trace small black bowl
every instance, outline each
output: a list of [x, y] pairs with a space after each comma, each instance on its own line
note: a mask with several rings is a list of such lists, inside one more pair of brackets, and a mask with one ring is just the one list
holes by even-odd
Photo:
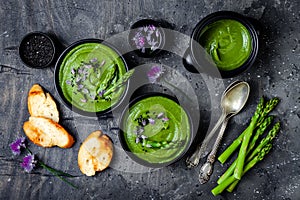
[[19, 47], [19, 55], [23, 63], [27, 66], [33, 68], [44, 68], [49, 66], [54, 63], [56, 52], [55, 44], [53, 38], [52, 38], [48, 35], [42, 32], [31, 32], [23, 37]]
[[128, 67], [126, 62], [122, 55], [120, 53], [114, 46], [107, 42], [103, 40], [99, 39], [83, 39], [78, 41], [77, 41], [67, 47], [62, 53], [58, 59], [55, 65], [54, 80], [55, 88], [64, 104], [71, 110], [76, 112], [77, 113], [82, 115], [94, 117], [103, 115], [108, 113], [120, 105], [125, 98], [126, 94], [128, 90], [130, 80], [128, 80], [124, 86], [125, 88], [118, 100], [112, 105], [108, 108], [103, 110], [95, 111], [90, 111], [86, 110], [74, 105], [66, 98], [60, 85], [60, 69], [63, 62], [68, 53], [73, 50], [80, 45], [88, 43], [92, 43], [101, 44], [107, 47], [111, 50], [116, 54], [117, 54], [120, 59], [124, 65], [125, 69], [125, 71], [128, 71]]
[[130, 108], [140, 101], [148, 98], [155, 97], [162, 97], [172, 101], [175, 103], [179, 104], [178, 100], [173, 96], [164, 93], [152, 92], [148, 92], [150, 93], [145, 93], [136, 97], [132, 100], [130, 102], [127, 106], [123, 111], [119, 120], [119, 134], [118, 134], [121, 145], [124, 150], [130, 158], [139, 164], [140, 164], [147, 167], [154, 168], [159, 168], [163, 167], [168, 166], [180, 160], [186, 153], [189, 149], [192, 143], [196, 133], [192, 118], [185, 106], [180, 105], [183, 109], [188, 117], [190, 129], [189, 137], [188, 141], [185, 141], [185, 145], [181, 148], [184, 148], [180, 154], [178, 155], [173, 159], [167, 162], [149, 162], [139, 157], [132, 152], [128, 146], [128, 145], [125, 138], [125, 134], [123, 128], [126, 123], [126, 118], [127, 118], [130, 111]]
[[[190, 47], [186, 50], [183, 61], [184, 65], [188, 71], [195, 73], [206, 73], [213, 76], [221, 76], [221, 78], [228, 78], [236, 76], [243, 72], [252, 66], [257, 56], [259, 47], [259, 41], [258, 37], [260, 29], [259, 24], [256, 20], [231, 11], [220, 11], [211, 14], [202, 19], [195, 27], [192, 33], [190, 41]], [[222, 70], [218, 69], [211, 58], [208, 58], [209, 56], [205, 49], [200, 45], [201, 41], [199, 41], [200, 36], [204, 28], [210, 24], [223, 19], [227, 19], [234, 20], [239, 22], [246, 27], [249, 32], [251, 39], [251, 51], [250, 55], [246, 61], [242, 65], [235, 69], [227, 71]]]
[[163, 26], [161, 22], [150, 19], [143, 19], [136, 22], [131, 26], [128, 37], [128, 41], [131, 47], [138, 56], [147, 58], [152, 57], [156, 55], [164, 48], [165, 44], [165, 34]]

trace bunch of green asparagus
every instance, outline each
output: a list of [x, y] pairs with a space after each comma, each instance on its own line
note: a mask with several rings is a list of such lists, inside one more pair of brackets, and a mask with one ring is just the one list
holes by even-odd
[[240, 147], [238, 155], [236, 159], [222, 176], [217, 181], [218, 185], [210, 191], [216, 196], [221, 193], [226, 189], [231, 193], [234, 189], [243, 175], [249, 170], [258, 162], [262, 160], [272, 147], [272, 142], [275, 137], [279, 131], [280, 127], [280, 123], [278, 122], [273, 126], [265, 137], [261, 139], [260, 143], [258, 143], [258, 139], [263, 135], [267, 128], [271, 125], [274, 118], [273, 116], [267, 116], [276, 106], [279, 102], [279, 99], [275, 97], [271, 99], [265, 103], [263, 96], [260, 100], [255, 112], [248, 127], [242, 132], [238, 138], [234, 140], [230, 146], [217, 158], [223, 165], [229, 157]]

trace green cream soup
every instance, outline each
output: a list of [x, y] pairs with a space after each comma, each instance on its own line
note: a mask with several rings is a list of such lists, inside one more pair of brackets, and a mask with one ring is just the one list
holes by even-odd
[[241, 66], [249, 57], [251, 53], [252, 47], [252, 43], [251, 36], [249, 32], [245, 26], [236, 20], [225, 19], [217, 21], [206, 26], [202, 31], [199, 39], [200, 43], [206, 50], [211, 56], [213, 60], [219, 69], [224, 71], [228, 71], [233, 70]]
[[124, 62], [118, 54], [114, 50], [107, 46], [99, 43], [92, 43], [84, 43], [77, 46], [72, 49], [67, 53], [60, 66], [59, 73], [59, 84], [62, 90], [63, 94], [67, 101], [77, 108], [84, 111], [91, 112], [98, 112], [107, 110], [119, 101], [124, 91], [125, 86], [115, 89], [112, 88], [125, 73], [126, 69]]
[[189, 119], [183, 108], [175, 102], [165, 97], [157, 96], [146, 98], [134, 104], [129, 110], [129, 112], [123, 120], [123, 132], [125, 140], [130, 151], [139, 158], [149, 163], [156, 164], [162, 164], [172, 161], [182, 154], [186, 148], [190, 140], [190, 128]]

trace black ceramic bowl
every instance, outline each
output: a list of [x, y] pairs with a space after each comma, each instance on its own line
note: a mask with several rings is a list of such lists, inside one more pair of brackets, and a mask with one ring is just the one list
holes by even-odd
[[[109, 98], [105, 100], [100, 96], [107, 90], [101, 90], [98, 94], [98, 90], [92, 89], [86, 84], [89, 84], [107, 77], [113, 67], [116, 68], [114, 73], [119, 74], [114, 76], [120, 78], [120, 74], [128, 71], [128, 67], [123, 57], [115, 47], [105, 41], [98, 39], [84, 39], [73, 43], [64, 50], [56, 62], [54, 80], [56, 89], [63, 103], [71, 110], [83, 115], [90, 116], [97, 116], [105, 114], [112, 111], [115, 108], [120, 105], [127, 92], [129, 84], [129, 79], [120, 90], [120, 88], [116, 90], [118, 94], [117, 98], [112, 100]], [[71, 92], [62, 88], [72, 88]], [[98, 87], [98, 81], [97, 83], [97, 89]]]
[[146, 58], [152, 57], [156, 55], [164, 48], [165, 44], [165, 33], [161, 22], [150, 19], [143, 19], [136, 22], [131, 26], [128, 37], [128, 41], [135, 53], [142, 57], [148, 57]]
[[33, 68], [44, 68], [49, 66], [53, 64], [56, 52], [55, 44], [52, 38], [48, 35], [44, 33], [40, 32], [31, 32], [23, 37], [19, 47], [19, 55], [23, 63], [27, 66]]
[[[202, 19], [195, 27], [193, 31], [191, 36], [190, 45], [185, 54], [184, 59], [184, 66], [191, 72], [197, 73], [202, 72], [217, 76], [221, 75], [222, 78], [226, 78], [233, 77], [243, 72], [252, 66], [258, 54], [259, 42], [258, 36], [259, 32], [259, 26], [257, 21], [251, 18], [246, 17], [240, 14], [230, 11], [220, 11], [211, 14]], [[246, 61], [237, 68], [229, 71], [219, 70], [212, 60], [207, 59], [208, 54], [201, 46], [199, 40], [203, 30], [209, 25], [220, 20], [224, 20], [226, 19], [233, 20], [241, 23], [248, 31], [250, 35], [251, 39], [251, 51], [249, 56]]]
[[[172, 96], [162, 93], [151, 92], [151, 93], [144, 94], [134, 98], [124, 110], [121, 116], [119, 123], [120, 130], [119, 133], [119, 139], [122, 147], [130, 158], [131, 158], [137, 163], [147, 167], [154, 168], [159, 168], [170, 165], [176, 162], [181, 159], [190, 147], [195, 136], [196, 131], [193, 129], [195, 128], [192, 120], [187, 109], [186, 110], [184, 106], [180, 105], [176, 98]], [[165, 99], [165, 104], [167, 104], [171, 102], [175, 104], [180, 106], [184, 113], [179, 116], [185, 115], [187, 120], [188, 121], [180, 121], [181, 125], [188, 123], [189, 125], [189, 131], [185, 140], [183, 139], [179, 141], [171, 141], [175, 143], [167, 143], [171, 146], [164, 147], [162, 142], [160, 142], [161, 147], [153, 147], [153, 145], [150, 149], [146, 149], [143, 153], [139, 155], [130, 148], [130, 140], [132, 143], [132, 134], [128, 135], [125, 130], [128, 125], [129, 127], [128, 119], [130, 112], [134, 112], [134, 108], [138, 103], [147, 101], [152, 103], [156, 105], [163, 107], [167, 105], [162, 104], [157, 101], [153, 101], [152, 102], [153, 98]], [[143, 144], [143, 132], [136, 135], [139, 141], [138, 145], [144, 145], [142, 148], [147, 147], [149, 141], [152, 142], [156, 142], [152, 135], [152, 137], [146, 138], [145, 143]], [[168, 154], [163, 151], [180, 152], [176, 155], [172, 155], [174, 156], [169, 160], [161, 157]], [[146, 126], [150, 127], [159, 124], [160, 117], [154, 118], [155, 120], [152, 125], [150, 121], [146, 122], [149, 123], [143, 128], [147, 130]], [[151, 162], [146, 157], [153, 159]], [[158, 117], [159, 112], [154, 115]], [[161, 135], [161, 132], [156, 133]], [[163, 154], [159, 157], [158, 154]], [[170, 118], [170, 125], [172, 122]], [[151, 110], [149, 113], [151, 116]], [[167, 134], [173, 134], [172, 132]], [[150, 150], [152, 153], [149, 153]], [[156, 137], [156, 135], [153, 136]]]

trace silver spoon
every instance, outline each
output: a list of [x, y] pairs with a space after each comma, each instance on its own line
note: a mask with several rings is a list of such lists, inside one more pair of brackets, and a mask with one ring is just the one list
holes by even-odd
[[246, 82], [238, 81], [229, 85], [224, 92], [221, 99], [222, 114], [216, 124], [211, 131], [203, 141], [201, 146], [199, 145], [197, 149], [192, 155], [192, 156], [187, 158], [186, 163], [187, 163], [187, 167], [190, 168], [197, 166], [201, 158], [207, 155], [209, 151], [208, 152], [208, 148], [213, 145], [208, 145], [215, 134], [220, 125], [223, 123], [224, 129], [225, 130], [229, 118], [238, 113], [242, 108], [246, 102], [248, 98], [250, 89], [249, 85]]
[[213, 171], [213, 164], [215, 161], [217, 151], [221, 141], [229, 119], [233, 116], [237, 114], [244, 106], [249, 96], [250, 88], [247, 82], [239, 82], [231, 87], [229, 90], [225, 91], [225, 92], [221, 100], [221, 106], [225, 115], [226, 116], [216, 140], [210, 153], [208, 156], [206, 163], [201, 167], [199, 176], [199, 180], [201, 184], [202, 184], [206, 183], [209, 179]]

